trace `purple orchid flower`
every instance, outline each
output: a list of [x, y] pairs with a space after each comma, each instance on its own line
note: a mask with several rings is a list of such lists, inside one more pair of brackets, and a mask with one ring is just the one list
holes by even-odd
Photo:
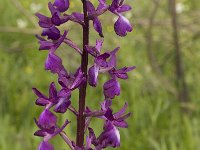
[[52, 17], [48, 17], [42, 14], [38, 13], [36, 13], [36, 17], [37, 16], [39, 20], [38, 24], [39, 22], [40, 27], [45, 28], [49, 28], [55, 25], [58, 26], [68, 21], [69, 19], [69, 17], [67, 16], [61, 16], [59, 10], [60, 9], [61, 9], [60, 5], [58, 8], [58, 2], [54, 2], [56, 3], [54, 4], [56, 7], [56, 9], [50, 1], [48, 4], [49, 9], [51, 13]]
[[62, 130], [70, 123], [67, 119], [64, 124], [61, 128], [59, 128], [55, 126], [56, 127], [52, 129], [50, 133], [48, 130], [46, 130], [42, 127], [41, 126], [36, 120], [36, 123], [37, 125], [40, 129], [33, 134], [36, 136], [38, 136], [43, 137], [43, 141], [39, 144], [38, 150], [54, 150], [53, 144], [52, 146], [49, 142], [49, 140], [52, 138], [61, 132], [62, 132]]
[[58, 36], [58, 32], [55, 32], [57, 33], [50, 31], [52, 30], [47, 29], [45, 32], [44, 30], [42, 35], [47, 35], [49, 39], [52, 39], [53, 36], [53, 39], [58, 38], [57, 40], [48, 41], [41, 37], [37, 35], [35, 36], [38, 38], [40, 46], [39, 50], [50, 50], [51, 52], [55, 52], [57, 49], [62, 43], [65, 39], [67, 35], [68, 31], [65, 31], [63, 35], [60, 35], [59, 39]]
[[132, 30], [132, 26], [129, 21], [128, 19], [121, 15], [119, 15], [119, 17], [117, 21], [115, 22], [114, 27], [116, 34], [120, 36], [126, 36], [127, 34], [127, 32], [131, 32]]
[[109, 106], [109, 108], [107, 108], [107, 110], [104, 116], [105, 117], [104, 119], [108, 120], [115, 126], [123, 128], [127, 128], [128, 126], [127, 122], [124, 120], [127, 119], [131, 114], [132, 113], [124, 114], [125, 113], [128, 106], [128, 105], [129, 104], [125, 103], [124, 107], [119, 111], [113, 114], [112, 110]]
[[123, 4], [124, 0], [113, 0], [112, 3], [109, 8], [110, 11], [120, 17], [118, 19], [115, 23], [114, 28], [117, 35], [122, 36], [126, 36], [127, 34], [127, 32], [131, 32], [132, 30], [132, 26], [127, 18], [126, 18], [122, 15], [121, 14], [121, 13], [129, 11], [133, 8], [130, 7], [132, 6], [126, 5]]
[[97, 139], [98, 143], [99, 144], [95, 147], [98, 149], [98, 148], [103, 149], [107, 147], [114, 147], [112, 148], [119, 147], [120, 145], [120, 135], [119, 131], [111, 122], [107, 121], [104, 126], [104, 130]]
[[104, 131], [100, 134], [98, 138], [97, 139], [92, 128], [88, 128], [89, 132], [90, 141], [88, 142], [92, 141], [90, 142], [95, 146], [95, 150], [99, 150], [109, 147], [114, 147], [112, 148], [119, 147], [120, 145], [120, 136], [119, 131], [111, 122], [107, 121], [106, 120], [104, 127]]
[[100, 54], [103, 41], [102, 40], [98, 40], [96, 41], [96, 45], [95, 47], [89, 46], [86, 47], [86, 50], [95, 58], [94, 62], [95, 62], [93, 66], [89, 68], [88, 73], [88, 81], [91, 86], [95, 86], [97, 85], [97, 81], [99, 72], [103, 72], [102, 73], [110, 70], [114, 67], [116, 66], [116, 52], [120, 49], [118, 48], [117, 48], [110, 52], [105, 52], [104, 54]]
[[[98, 139], [94, 133], [93, 129], [89, 127], [88, 129], [89, 131], [89, 136], [87, 136], [86, 146], [89, 150], [90, 149], [92, 144], [95, 146], [95, 150], [100, 150], [109, 147], [114, 147], [112, 148], [119, 147], [120, 145], [120, 134], [118, 128], [127, 128], [128, 126], [127, 122], [124, 120], [127, 119], [131, 114], [132, 113], [125, 114], [128, 105], [126, 102], [123, 108], [119, 111], [113, 114], [112, 109], [110, 108], [112, 104], [112, 101], [110, 100], [104, 100], [101, 104], [101, 111], [104, 112], [105, 112], [103, 116], [99, 117], [105, 120], [104, 129], [103, 127], [104, 131], [99, 135]], [[87, 107], [86, 113], [91, 113], [92, 111], [88, 108]]]
[[125, 67], [121, 69], [117, 70], [114, 68], [110, 70], [109, 71], [109, 72], [112, 77], [112, 79], [111, 79], [105, 83], [103, 87], [104, 91], [105, 98], [109, 98], [112, 99], [116, 96], [119, 96], [120, 94], [120, 85], [116, 78], [116, 77], [119, 78], [123, 79], [124, 80], [128, 79], [128, 77], [127, 72], [128, 72], [136, 68], [135, 66], [131, 67]]
[[71, 102], [70, 100], [71, 96], [71, 91], [67, 89], [61, 89], [58, 93], [57, 91], [54, 83], [52, 82], [49, 87], [49, 98], [48, 98], [35, 88], [33, 88], [34, 93], [38, 96], [38, 99], [36, 100], [36, 104], [40, 106], [44, 106], [47, 108], [45, 109], [49, 109], [54, 106], [55, 106], [54, 111], [58, 113], [64, 113], [66, 112], [68, 107], [70, 106]]
[[84, 83], [86, 79], [84, 76], [84, 75], [80, 68], [79, 67], [74, 75], [72, 74], [68, 75], [67, 73], [65, 74], [60, 76], [58, 81], [60, 85], [64, 88], [71, 90], [71, 91], [74, 90]]
[[110, 100], [106, 100], [102, 103], [101, 104], [101, 109], [106, 112], [103, 118], [105, 121], [104, 127], [104, 131], [100, 134], [98, 138], [97, 139], [92, 128], [88, 128], [89, 132], [89, 136], [87, 142], [88, 145], [91, 145], [91, 143], [94, 145], [97, 150], [102, 149], [109, 147], [119, 147], [120, 145], [120, 134], [118, 128], [119, 127], [123, 128], [127, 128], [128, 126], [127, 122], [124, 120], [127, 119], [131, 114], [132, 113], [125, 114], [124, 116], [124, 114], [126, 111], [128, 105], [126, 102], [123, 108], [119, 111], [113, 114], [111, 109], [110, 108], [111, 104], [112, 106], [112, 101]]
[[43, 106], [49, 107], [47, 106], [51, 105], [56, 102], [58, 97], [56, 88], [54, 82], [52, 82], [49, 87], [49, 97], [47, 97], [38, 90], [35, 88], [33, 88], [33, 92], [36, 93], [34, 94], [38, 96], [38, 99], [36, 101], [36, 105]]

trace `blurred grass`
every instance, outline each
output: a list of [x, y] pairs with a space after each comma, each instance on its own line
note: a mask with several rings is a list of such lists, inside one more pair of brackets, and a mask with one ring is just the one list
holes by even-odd
[[[118, 57], [118, 66], [134, 65], [138, 68], [129, 75], [129, 80], [121, 82], [122, 92], [121, 96], [114, 101], [114, 110], [121, 108], [126, 100], [129, 102], [129, 111], [133, 112], [133, 116], [128, 120], [129, 124], [129, 129], [120, 130], [122, 143], [120, 150], [199, 150], [200, 132], [200, 115], [199, 108], [200, 96], [199, 92], [200, 88], [199, 72], [200, 48], [198, 16], [199, 8], [200, 3], [196, 0], [181, 0], [177, 2], [184, 4], [187, 9], [179, 15], [182, 23], [187, 24], [179, 30], [181, 30], [181, 40], [185, 70], [186, 70], [186, 80], [188, 84], [191, 100], [189, 104], [183, 106], [189, 108], [189, 113], [182, 113], [180, 108], [183, 107], [176, 98], [176, 96], [168, 92], [168, 88], [152, 70], [147, 56], [146, 41], [146, 25], [152, 6], [152, 1], [126, 0], [133, 6], [133, 10], [129, 16], [132, 21], [135, 22], [135, 31], [124, 38], [117, 37], [113, 32], [113, 24], [110, 23], [111, 15], [106, 14], [106, 17], [100, 17], [103, 21], [105, 38], [104, 46], [104, 50], [111, 50], [117, 46], [121, 47]], [[47, 52], [41, 52], [37, 51], [38, 47], [37, 41], [32, 33], [28, 34], [23, 33], [24, 28], [35, 29], [34, 25], [18, 10], [10, 0], [0, 1], [0, 29], [3, 27], [16, 27], [17, 32], [6, 32], [2, 29], [0, 33], [0, 135], [0, 150], [10, 150], [14, 148], [16, 150], [35, 150], [41, 138], [32, 136], [37, 127], [34, 125], [33, 118], [38, 116], [42, 109], [34, 105], [35, 97], [30, 89], [34, 86], [37, 87], [45, 93], [47, 93], [49, 83], [56, 80], [56, 76], [52, 75], [48, 72], [44, 71], [44, 62], [46, 58]], [[173, 48], [169, 23], [169, 17], [167, 3], [163, 1], [156, 19], [165, 25], [155, 26], [153, 38], [154, 38], [153, 48], [164, 76], [174, 85], [174, 79]], [[96, 89], [89, 88], [87, 95], [87, 105], [97, 108], [99, 103], [103, 100], [102, 90], [101, 86], [108, 78], [101, 75], [99, 85]], [[58, 53], [64, 60], [64, 64], [71, 71], [78, 67], [80, 60], [70, 48], [61, 47]], [[31, 0], [21, 1], [22, 6], [33, 15], [33, 12], [30, 8], [31, 3], [42, 5], [40, 12], [47, 13], [46, 5], [48, 1]], [[75, 42], [81, 45], [81, 35], [76, 31], [81, 29], [71, 24], [66, 26], [70, 30], [69, 35]], [[75, 118], [68, 113], [61, 118], [60, 123], [66, 118], [72, 119], [72, 124], [66, 130], [70, 137], [74, 138], [75, 134]], [[67, 149], [60, 137], [51, 141], [56, 144], [56, 149]], [[91, 122], [98, 134], [101, 129], [99, 120]], [[91, 43], [95, 42], [97, 35], [92, 28], [91, 37]], [[72, 98], [73, 105], [77, 105], [77, 92], [75, 92]], [[70, 12], [81, 6], [75, 6], [78, 0], [72, 2], [73, 7]], [[20, 20], [28, 24], [20, 30]]]

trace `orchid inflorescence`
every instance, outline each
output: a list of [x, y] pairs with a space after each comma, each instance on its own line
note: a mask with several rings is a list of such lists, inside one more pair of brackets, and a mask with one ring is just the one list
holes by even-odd
[[[120, 48], [118, 47], [111, 51], [108, 51], [101, 53], [103, 42], [103, 32], [101, 23], [98, 17], [108, 11], [118, 16], [118, 18], [114, 25], [114, 29], [117, 35], [122, 36], [126, 36], [128, 32], [132, 32], [132, 26], [127, 18], [126, 18], [121, 14], [132, 9], [129, 5], [124, 4], [124, 0], [112, 0], [112, 4], [108, 4], [105, 0], [98, 0], [98, 6], [96, 9], [90, 0], [82, 0], [83, 8], [83, 12], [74, 12], [69, 15], [65, 13], [69, 8], [70, 4], [69, 0], [55, 0], [54, 3], [49, 2], [48, 7], [51, 13], [51, 17], [48, 17], [39, 13], [35, 14], [39, 19], [39, 25], [43, 30], [41, 36], [37, 35], [40, 46], [39, 50], [48, 50], [48, 55], [45, 64], [45, 69], [50, 71], [58, 76], [58, 82], [61, 87], [58, 91], [54, 82], [51, 83], [49, 87], [49, 96], [46, 96], [34, 87], [33, 90], [37, 96], [36, 105], [43, 106], [44, 108], [43, 112], [40, 114], [39, 119], [35, 119], [35, 122], [39, 129], [35, 134], [37, 136], [43, 137], [42, 141], [39, 145], [38, 150], [54, 150], [54, 146], [48, 141], [59, 134], [72, 150], [100, 150], [109, 147], [120, 147], [120, 137], [119, 128], [127, 128], [129, 124], [125, 121], [132, 113], [125, 114], [128, 105], [126, 102], [122, 109], [115, 113], [111, 110], [112, 101], [115, 97], [120, 95], [120, 85], [118, 79], [126, 80], [128, 77], [127, 73], [136, 67], [124, 67], [120, 69], [117, 69], [116, 55]], [[104, 101], [100, 103], [100, 110], [93, 111], [91, 108], [85, 106], [86, 91], [87, 83], [92, 87], [96, 87], [98, 83], [98, 77], [99, 73], [107, 73], [110, 75], [110, 79], [104, 83], [103, 87]], [[67, 72], [62, 63], [62, 59], [55, 53], [61, 44], [66, 44], [78, 52], [81, 57], [81, 65], [74, 74]], [[77, 135], [76, 142], [70, 140], [66, 133], [63, 131], [70, 121], [66, 120], [62, 126], [58, 125], [57, 117], [54, 113], [59, 113], [64, 114], [68, 110], [73, 113], [77, 119]], [[64, 31], [63, 35], [57, 27], [70, 21], [74, 22], [82, 26], [83, 30], [83, 49], [79, 48], [74, 42], [67, 37], [69, 31]], [[96, 136], [93, 129], [90, 126], [90, 121], [93, 117], [104, 120], [103, 132], [97, 137]], [[89, 21], [93, 21], [93, 26], [101, 38], [96, 40], [96, 45], [94, 46], [89, 45]], [[71, 96], [73, 91], [79, 89], [79, 93], [78, 112], [71, 103]], [[94, 64], [88, 69], [88, 55], [89, 53], [94, 60]]]

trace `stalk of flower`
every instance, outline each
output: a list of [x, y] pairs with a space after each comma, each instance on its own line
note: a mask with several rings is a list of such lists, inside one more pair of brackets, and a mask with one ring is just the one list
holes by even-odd
[[[113, 50], [102, 53], [103, 49], [103, 28], [99, 17], [108, 11], [118, 16], [118, 20], [115, 22], [114, 27], [116, 34], [120, 36], [126, 36], [128, 32], [132, 32], [132, 26], [128, 20], [121, 13], [131, 10], [130, 6], [124, 4], [124, 0], [113, 0], [111, 4], [107, 4], [106, 0], [98, 0], [98, 5], [96, 9], [94, 5], [90, 0], [82, 0], [83, 12], [73, 12], [69, 15], [67, 12], [70, 6], [70, 0], [55, 0], [53, 3], [49, 1], [48, 6], [51, 13], [50, 17], [44, 15], [39, 13], [36, 14], [39, 20], [38, 24], [43, 30], [41, 34], [36, 36], [39, 41], [40, 46], [39, 50], [47, 50], [48, 52], [47, 58], [45, 62], [45, 69], [48, 70], [57, 75], [60, 88], [58, 90], [53, 81], [49, 87], [49, 97], [43, 94], [35, 88], [33, 88], [33, 92], [37, 95], [36, 105], [43, 107], [44, 109], [40, 115], [38, 120], [35, 118], [35, 122], [39, 129], [35, 134], [37, 136], [43, 137], [42, 142], [38, 145], [38, 150], [54, 150], [54, 146], [49, 141], [59, 134], [69, 147], [71, 150], [101, 150], [110, 147], [116, 148], [120, 146], [120, 135], [119, 128], [127, 128], [129, 124], [125, 121], [132, 113], [125, 114], [128, 104], [126, 103], [120, 111], [113, 113], [112, 106], [113, 99], [121, 94], [120, 84], [117, 79], [128, 80], [128, 72], [136, 68], [134, 67], [124, 67], [120, 69], [117, 68], [117, 53], [120, 48], [118, 47]], [[92, 110], [92, 108], [86, 107], [86, 92], [87, 84], [93, 87], [97, 86], [98, 82], [98, 75], [107, 73], [110, 75], [110, 79], [103, 84], [103, 92], [105, 99], [100, 105], [99, 110]], [[62, 63], [62, 60], [56, 53], [61, 44], [66, 44], [77, 52], [81, 57], [81, 62], [80, 66], [75, 73], [69, 73]], [[70, 21], [73, 22], [82, 27], [83, 31], [83, 45], [82, 49], [73, 41], [66, 36], [70, 33], [66, 29], [62, 34], [58, 27]], [[65, 127], [71, 122], [67, 119], [60, 128], [56, 121], [58, 116], [71, 111], [76, 117], [77, 126], [76, 141], [70, 139], [64, 131]], [[104, 120], [103, 131], [97, 138], [94, 131], [90, 125], [91, 118]], [[88, 22], [93, 21], [93, 27], [100, 37], [96, 42], [96, 46], [91, 46], [89, 42], [89, 33], [90, 27]], [[77, 111], [71, 102], [71, 95], [75, 90], [79, 90], [78, 110]], [[88, 57], [92, 57], [95, 63], [88, 67]]]

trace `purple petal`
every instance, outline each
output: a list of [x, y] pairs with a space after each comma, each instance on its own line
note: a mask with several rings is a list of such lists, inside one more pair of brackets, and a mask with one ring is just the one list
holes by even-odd
[[71, 102], [69, 99], [64, 98], [60, 98], [54, 109], [55, 112], [60, 113], [65, 113], [66, 112], [68, 107], [70, 106]]
[[58, 29], [58, 27], [57, 29], [54, 25], [53, 27], [49, 28], [43, 30], [42, 35], [43, 36], [48, 36], [48, 39], [57, 40], [60, 38], [60, 31]]
[[70, 89], [73, 90], [80, 86], [83, 82], [85, 82], [86, 79], [83, 72], [82, 72], [80, 68], [76, 71], [78, 72], [75, 74], [75, 78], [72, 85], [71, 85]]
[[60, 17], [58, 13], [57, 12], [53, 14], [51, 19], [52, 23], [56, 25], [57, 26], [61, 25], [63, 22]]
[[42, 128], [46, 129], [50, 129], [54, 127], [56, 127], [56, 125], [57, 119], [55, 115], [47, 109], [45, 109], [41, 114], [39, 118], [38, 123]]
[[77, 12], [73, 12], [72, 15], [75, 19], [81, 22], [84, 21], [84, 15], [81, 13]]
[[38, 136], [43, 137], [47, 135], [46, 132], [45, 132], [42, 130], [38, 130], [33, 134], [36, 136]]
[[105, 101], [101, 103], [101, 108], [103, 111], [107, 111], [107, 110], [112, 104], [112, 100], [103, 100]]
[[99, 6], [98, 4], [97, 10], [101, 10], [105, 8], [106, 6], [107, 8], [106, 0], [98, 0], [99, 2]]
[[45, 63], [45, 69], [48, 70], [49, 70], [53, 73], [58, 73], [65, 68], [63, 67], [62, 63], [62, 60], [56, 55], [52, 53], [49, 53], [49, 54]]
[[132, 9], [131, 6], [127, 5], [123, 5], [121, 6], [117, 9], [118, 14], [119, 13], [120, 13], [128, 11]]
[[110, 52], [110, 55], [114, 55], [119, 51], [120, 47], [116, 47], [115, 49]]
[[104, 87], [104, 92], [105, 98], [111, 98], [112, 99], [116, 96], [120, 95], [120, 87], [119, 83], [116, 79], [112, 79], [108, 81], [104, 84], [103, 89]]
[[128, 79], [128, 77], [127, 72], [128, 72], [136, 68], [135, 66], [131, 67], [125, 67], [118, 70], [115, 70], [111, 71], [111, 74], [115, 75], [119, 78], [124, 79]]
[[83, 81], [84, 83], [86, 79], [83, 73], [79, 67], [74, 75], [66, 76], [62, 76], [58, 79], [60, 80], [58, 81], [61, 86], [68, 89], [73, 90], [74, 90], [82, 85]]
[[66, 37], [68, 33], [68, 31], [65, 31], [64, 33], [59, 39], [51, 50], [53, 52], [60, 46]]
[[71, 90], [70, 90], [66, 88], [62, 88], [64, 89], [60, 90], [58, 96], [59, 94], [59, 97], [70, 99], [71, 95]]
[[39, 41], [40, 46], [39, 49], [40, 50], [48, 50], [52, 48], [53, 46], [54, 48], [54, 44], [52, 42], [46, 41]]
[[100, 54], [104, 40], [102, 39], [98, 40], [97, 38], [96, 43], [96, 48], [99, 53]]
[[91, 139], [91, 143], [95, 145], [97, 144], [97, 140], [94, 132], [92, 128], [89, 127], [88, 129], [89, 133], [89, 138]]
[[97, 85], [97, 81], [99, 69], [99, 67], [95, 65], [93, 66], [90, 68], [89, 67], [88, 74], [88, 81], [91, 86], [95, 87]]
[[99, 55], [101, 54], [97, 51], [96, 47], [92, 46], [90, 46], [86, 45], [86, 51], [93, 56], [96, 57]]
[[114, 119], [112, 112], [113, 111], [109, 108], [108, 108], [104, 116], [110, 121], [113, 121]]
[[54, 82], [53, 81], [50, 85], [49, 90], [49, 96], [50, 98], [54, 98], [57, 97], [57, 92], [56, 87]]
[[59, 15], [60, 13], [53, 5], [50, 1], [48, 4], [48, 7], [50, 11], [52, 16], [56, 13]]
[[35, 94], [36, 95], [40, 98], [49, 99], [44, 95], [40, 92], [40, 91], [35, 88], [32, 88], [32, 89]]
[[101, 49], [103, 44], [103, 40], [102, 39], [98, 40], [97, 38], [96, 42], [96, 46], [95, 47], [93, 46], [88, 46], [87, 44], [86, 48], [87, 52], [91, 54], [92, 56], [96, 57], [100, 55]]
[[101, 23], [97, 17], [96, 16], [93, 20], [93, 24], [94, 28], [99, 34], [100, 37], [105, 37], [103, 35]]
[[119, 8], [119, 4], [120, 0], [113, 0], [111, 6], [110, 4], [109, 10], [114, 13], [117, 8]]
[[73, 82], [70, 80], [74, 80], [70, 78], [72, 77], [68, 76], [61, 76], [60, 78], [59, 76], [58, 82], [63, 88], [70, 89], [71, 82]]
[[126, 121], [122, 121], [118, 122], [119, 121], [114, 121], [114, 125], [118, 127], [124, 128], [128, 128], [128, 125]]
[[91, 14], [95, 12], [95, 8], [93, 4], [89, 1], [87, 1], [87, 7], [89, 14]]
[[112, 52], [111, 50], [110, 54], [111, 56], [109, 61], [108, 62], [108, 66], [111, 67], [116, 67], [117, 60], [116, 59], [116, 53], [119, 51], [120, 47], [115, 48]]
[[118, 20], [115, 22], [114, 27], [115, 31], [117, 35], [122, 36], [122, 37], [127, 35], [127, 32], [131, 32], [132, 30], [132, 26], [127, 18], [123, 17], [124, 16], [119, 16]]
[[133, 113], [129, 113], [125, 115], [124, 115], [118, 119], [117, 120], [119, 121], [124, 120], [131, 116], [132, 114]]
[[123, 73], [119, 74], [116, 74], [117, 77], [125, 80], [126, 79], [128, 79], [128, 77], [127, 73]]
[[52, 146], [49, 142], [48, 144], [48, 141], [42, 141], [39, 146], [38, 149], [39, 150], [54, 150], [53, 144]]
[[107, 64], [106, 59], [110, 57], [110, 54], [106, 52], [107, 53], [102, 54], [97, 57], [96, 56], [95, 62], [98, 66], [103, 67], [108, 67], [108, 62]]
[[44, 28], [48, 28], [52, 27], [53, 23], [52, 25], [51, 18], [47, 17], [46, 16], [39, 13], [36, 13], [36, 15], [39, 19], [38, 25], [39, 23], [40, 27]]
[[118, 112], [114, 114], [114, 116], [116, 119], [119, 118], [125, 113], [128, 106], [128, 103], [125, 103], [124, 107], [119, 111]]
[[39, 123], [34, 117], [34, 120], [36, 124], [42, 131], [47, 133], [48, 134], [53, 134], [55, 131], [55, 126], [52, 127], [48, 129], [43, 127], [40, 123], [39, 125]]
[[47, 99], [41, 98], [38, 98], [35, 103], [37, 105], [41, 106], [45, 106], [49, 104], [51, 102]]
[[115, 71], [115, 73], [120, 73], [118, 74], [122, 73], [126, 73], [135, 69], [137, 67], [134, 66], [130, 66], [132, 67], [124, 67], [120, 69]]
[[55, 0], [54, 4], [52, 5], [56, 6], [57, 10], [61, 11], [59, 12], [64, 12], [68, 10], [69, 6], [69, 0]]

